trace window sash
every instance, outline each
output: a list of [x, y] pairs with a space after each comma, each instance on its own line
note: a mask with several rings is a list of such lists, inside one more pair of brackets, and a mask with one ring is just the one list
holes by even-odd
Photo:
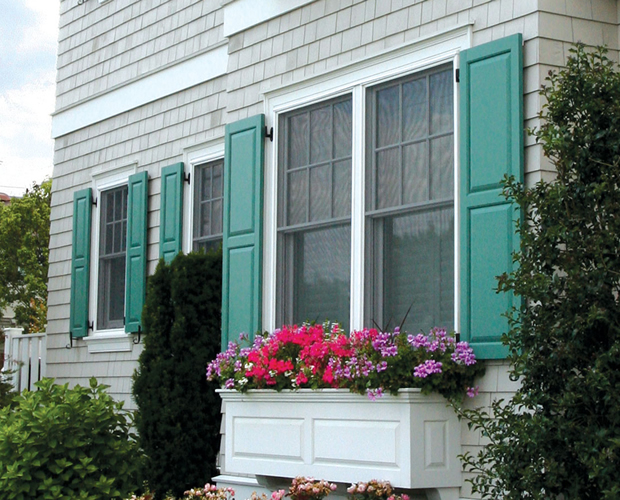
[[192, 246], [192, 250], [196, 251], [202, 249], [206, 251], [219, 248], [221, 244], [223, 236], [223, 159], [196, 165], [194, 171], [194, 194]]

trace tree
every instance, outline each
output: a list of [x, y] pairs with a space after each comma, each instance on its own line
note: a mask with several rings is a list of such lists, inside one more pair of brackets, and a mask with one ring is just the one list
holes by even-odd
[[180, 254], [167, 266], [162, 260], [149, 280], [145, 306], [143, 311], [144, 345], [134, 377], [133, 395], [137, 404], [136, 423], [140, 444], [147, 457], [144, 474], [150, 488], [155, 490], [156, 498], [161, 499], [169, 491], [178, 496], [191, 487], [208, 482], [216, 472], [215, 464], [220, 438], [220, 399], [215, 390], [220, 386], [215, 382], [206, 382], [205, 367], [219, 352], [221, 335], [221, 307], [222, 253], [218, 252]]
[[14, 310], [17, 324], [22, 327], [26, 333], [44, 331], [47, 313], [47, 288], [51, 187], [51, 180], [47, 180], [40, 185], [35, 184], [22, 198], [13, 198], [8, 205], [0, 204], [0, 312], [10, 304]]
[[551, 74], [541, 94], [547, 102], [541, 114], [542, 125], [532, 133], [556, 166], [557, 176], [554, 182], [540, 182], [530, 188], [507, 178], [504, 193], [517, 202], [524, 216], [520, 225], [521, 249], [515, 258], [519, 266], [515, 272], [500, 278], [499, 291], [513, 291], [524, 299], [520, 308], [511, 313], [511, 329], [505, 340], [511, 351], [512, 377], [521, 379], [521, 388], [508, 403], [495, 402], [492, 408], [493, 418], [481, 411], [465, 412], [473, 424], [489, 438], [490, 444], [476, 456], [466, 454], [464, 458], [469, 470], [481, 473], [472, 480], [473, 489], [487, 498], [524, 499], [605, 499], [620, 499], [620, 74], [601, 48], [591, 53], [580, 44], [573, 51], [564, 70]]

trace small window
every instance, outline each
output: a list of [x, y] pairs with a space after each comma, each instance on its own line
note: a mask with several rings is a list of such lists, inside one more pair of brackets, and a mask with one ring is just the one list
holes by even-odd
[[383, 327], [399, 325], [411, 307], [405, 325], [409, 332], [426, 331], [435, 325], [450, 329], [454, 327], [454, 129], [452, 67], [447, 67], [370, 88], [367, 95], [366, 212], [367, 243], [366, 282], [367, 321], [374, 321]]
[[351, 232], [352, 104], [351, 97], [347, 96], [281, 115], [280, 128], [283, 132], [279, 154], [279, 182], [278, 251], [280, 294], [278, 301], [278, 316], [282, 323], [300, 323], [306, 321], [339, 321], [348, 330], [350, 309]]
[[222, 241], [223, 209], [223, 160], [218, 160], [195, 166], [194, 174], [195, 181], [194, 186], [194, 218], [192, 244], [192, 250], [196, 251], [202, 249], [206, 251], [219, 248]]
[[104, 330], [123, 327], [124, 321], [125, 277], [127, 226], [127, 203], [128, 189], [126, 185], [100, 193], [101, 194], [100, 227], [98, 295], [97, 330]]

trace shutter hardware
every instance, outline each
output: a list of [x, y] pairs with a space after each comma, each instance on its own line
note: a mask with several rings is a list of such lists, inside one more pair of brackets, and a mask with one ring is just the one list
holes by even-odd
[[191, 177], [191, 173], [186, 173], [188, 174], [184, 174], [183, 181], [188, 183], [189, 186], [191, 183], [190, 181]]
[[[73, 347], [73, 339], [74, 339], [71, 329], [69, 332], [70, 342], [64, 347], [67, 349], [72, 349]], [[94, 330], [94, 321], [90, 321], [92, 322], [87, 322], [87, 331], [90, 330]]]
[[135, 336], [132, 342], [137, 345], [140, 344], [141, 340], [141, 334], [142, 332], [141, 327], [142, 326], [138, 325], [137, 338]]
[[455, 79], [456, 83], [460, 83], [460, 70], [458, 67], [455, 72]]
[[274, 139], [274, 131], [273, 127], [269, 128], [269, 130], [267, 126], [265, 126], [265, 138], [269, 138], [271, 143]]
[[91, 202], [93, 206], [94, 205], [96, 208], [97, 204], [97, 198], [95, 197], [96, 198], [92, 198]]

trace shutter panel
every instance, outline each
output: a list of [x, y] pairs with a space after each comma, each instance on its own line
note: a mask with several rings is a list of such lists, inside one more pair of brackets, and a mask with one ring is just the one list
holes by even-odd
[[163, 168], [161, 174], [161, 196], [160, 219], [160, 258], [164, 258], [167, 263], [171, 262], [178, 253], [182, 251], [183, 182], [184, 178], [184, 168], [183, 163], [178, 163]]
[[90, 262], [91, 230], [92, 189], [88, 188], [74, 193], [73, 212], [72, 257], [71, 282], [70, 311], [70, 332], [72, 337], [79, 338], [88, 336], [89, 310]]
[[126, 282], [125, 297], [125, 332], [129, 333], [138, 332], [141, 328], [141, 317], [145, 296], [146, 267], [147, 255], [146, 251], [147, 241], [147, 212], [148, 190], [148, 175], [145, 171], [130, 176], [128, 182], [128, 206], [127, 239]]
[[509, 328], [507, 319], [501, 316], [517, 303], [512, 294], [496, 293], [498, 275], [513, 270], [512, 252], [519, 249], [519, 240], [513, 220], [518, 216], [513, 205], [503, 198], [500, 183], [505, 174], [513, 175], [518, 179], [523, 179], [523, 123], [522, 36], [518, 34], [488, 43], [462, 52], [460, 58], [460, 198], [459, 206], [460, 224], [460, 328], [463, 339], [471, 343], [478, 358], [495, 359], [507, 357], [507, 348], [501, 344], [501, 337]]
[[261, 328], [262, 246], [263, 166], [264, 144], [264, 115], [261, 114], [227, 125], [225, 137], [224, 184], [223, 264], [222, 346], [224, 350], [229, 340], [236, 339], [242, 331], [252, 337], [255, 332]]

